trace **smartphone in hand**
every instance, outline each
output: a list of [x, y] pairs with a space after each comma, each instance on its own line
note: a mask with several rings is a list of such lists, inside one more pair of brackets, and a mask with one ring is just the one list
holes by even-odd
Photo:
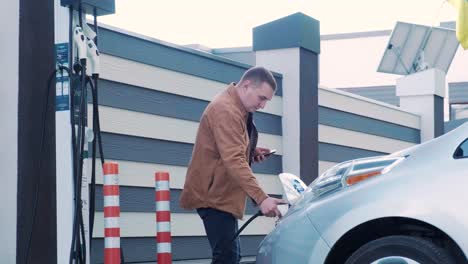
[[276, 153], [276, 149], [272, 149], [272, 150], [269, 151], [271, 152], [263, 154], [263, 156], [267, 157], [275, 153]]

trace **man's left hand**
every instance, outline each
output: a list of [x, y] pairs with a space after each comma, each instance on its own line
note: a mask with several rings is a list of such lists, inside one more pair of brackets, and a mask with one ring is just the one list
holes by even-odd
[[254, 162], [262, 162], [269, 156], [266, 154], [270, 153], [270, 149], [266, 148], [258, 147], [255, 149], [254, 158]]

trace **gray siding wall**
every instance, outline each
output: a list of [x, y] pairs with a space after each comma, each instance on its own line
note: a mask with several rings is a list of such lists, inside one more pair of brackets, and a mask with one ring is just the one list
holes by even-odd
[[[352, 93], [375, 100], [398, 106], [399, 106], [399, 99], [396, 95], [396, 90], [395, 86], [391, 85], [387, 85], [383, 86], [357, 87], [341, 88], [337, 88], [341, 90]], [[468, 103], [468, 82], [454, 82], [449, 84], [449, 103]]]
[[[206, 82], [206, 87], [213, 86], [225, 88], [230, 82], [238, 82], [243, 72], [251, 66], [220, 57], [122, 32], [101, 28], [100, 33], [100, 50], [108, 57], [123, 59], [127, 65], [136, 65], [137, 72], [124, 72], [120, 74], [129, 75], [140, 74], [146, 70], [156, 69], [170, 78], [159, 84], [154, 82], [148, 86], [122, 82], [119, 78], [118, 65], [107, 64], [108, 68], [117, 68], [103, 74], [99, 87], [99, 104], [110, 112], [123, 114], [101, 115], [103, 145], [105, 158], [125, 164], [133, 164], [134, 168], [144, 167], [149, 165], [173, 167], [182, 170], [187, 167], [192, 154], [193, 142], [186, 138], [183, 129], [197, 125], [203, 111], [209, 102], [203, 94], [208, 89], [179, 91], [175, 88], [161, 87], [167, 83], [178, 85], [182, 82], [180, 76], [187, 79], [194, 78], [201, 83]], [[126, 262], [151, 262], [156, 260], [155, 224], [142, 227], [122, 220], [121, 229], [122, 237], [121, 244], [124, 251]], [[154, 219], [154, 187], [149, 184], [142, 186], [132, 180], [133, 175], [123, 172], [121, 177], [125, 177], [130, 186], [121, 185], [121, 218], [136, 217], [137, 221], [142, 222], [149, 218]], [[209, 258], [211, 254], [208, 241], [203, 235], [185, 234], [181, 231], [174, 230], [172, 246], [173, 260]], [[98, 181], [96, 203], [97, 214], [91, 255], [92, 263], [103, 263], [103, 248], [102, 229], [102, 217], [97, 216], [103, 211], [102, 190], [102, 182]], [[255, 113], [255, 121], [261, 134], [271, 138], [267, 143], [281, 138], [281, 116], [267, 111]], [[173, 216], [172, 221], [177, 225], [193, 225], [193, 231], [197, 234], [204, 233], [200, 225], [189, 222], [190, 217], [197, 216], [195, 211], [188, 211], [179, 207], [178, 200], [182, 185], [171, 185], [171, 209]], [[264, 162], [253, 166], [254, 173], [262, 175], [264, 181], [271, 182], [269, 178], [282, 172], [281, 152]], [[172, 139], [153, 137], [154, 131], [148, 131], [148, 120], [160, 120], [182, 125], [174, 128]], [[259, 234], [254, 233], [241, 236], [243, 256], [252, 256], [265, 233]], [[282, 92], [282, 78], [280, 74], [274, 73], [279, 88], [276, 94], [280, 101]], [[140, 127], [136, 129], [127, 118], [128, 114], [137, 116]], [[184, 175], [172, 174], [171, 182], [183, 182]], [[249, 202], [245, 213], [253, 214], [257, 211]], [[281, 191], [273, 188], [272, 196], [280, 197]], [[117, 127], [127, 127], [135, 133], [114, 129]], [[154, 175], [150, 174], [146, 176], [151, 179]], [[191, 89], [190, 84], [182, 84]], [[143, 233], [147, 235], [132, 235]]]
[[420, 143], [420, 117], [414, 114], [408, 113], [394, 106], [370, 99], [337, 89], [319, 88], [319, 106], [318, 110], [319, 124], [319, 172], [321, 173], [335, 164], [348, 160], [359, 158], [382, 155], [398, 151]]

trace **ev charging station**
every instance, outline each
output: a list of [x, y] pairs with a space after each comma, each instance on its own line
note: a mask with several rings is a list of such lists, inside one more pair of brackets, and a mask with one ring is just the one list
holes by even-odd
[[[99, 52], [96, 44], [97, 40], [97, 16], [115, 13], [115, 5], [114, 0], [54, 0], [54, 18], [56, 61], [56, 154], [57, 160], [56, 164], [57, 240], [57, 263], [90, 263], [90, 245], [92, 238], [92, 228], [94, 216], [94, 195], [94, 182], [95, 158], [92, 159], [92, 166], [88, 165], [88, 145], [94, 138], [99, 136], [99, 125], [97, 105], [97, 86], [99, 75]], [[91, 87], [93, 99], [93, 116], [92, 129], [88, 128], [87, 111], [87, 87]], [[94, 15], [94, 31], [86, 22], [86, 15]], [[97, 153], [94, 140], [93, 145], [93, 156]], [[103, 164], [102, 147], [100, 147], [101, 160]]]

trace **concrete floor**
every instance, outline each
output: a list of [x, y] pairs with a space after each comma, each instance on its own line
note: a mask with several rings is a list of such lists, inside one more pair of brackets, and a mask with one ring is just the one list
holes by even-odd
[[[197, 260], [188, 260], [176, 261], [172, 261], [173, 264], [209, 264], [211, 263], [211, 259], [201, 259]], [[255, 257], [243, 257], [241, 260], [240, 264], [251, 264], [255, 263]], [[152, 262], [151, 262], [140, 263], [142, 264], [151, 264], [149, 263], [155, 264]]]
[[[192, 260], [178, 261], [174, 261], [171, 263], [178, 264], [209, 264], [211, 263], [211, 259], [203, 259], [201, 260]], [[243, 257], [240, 263], [242, 264], [246, 264], [255, 263], [255, 257]]]

